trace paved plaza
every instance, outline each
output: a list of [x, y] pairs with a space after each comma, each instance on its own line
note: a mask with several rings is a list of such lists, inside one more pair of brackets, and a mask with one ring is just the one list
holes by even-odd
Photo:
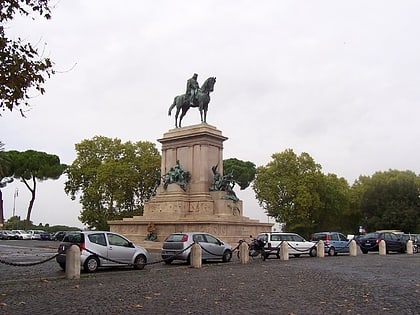
[[[381, 256], [376, 253], [354, 257], [343, 255], [336, 257], [315, 258], [303, 257], [281, 261], [277, 259], [269, 259], [265, 261], [258, 259], [251, 260], [248, 265], [241, 265], [236, 257], [229, 263], [205, 263], [201, 269], [194, 269], [186, 265], [180, 264], [168, 266], [161, 263], [149, 265], [143, 270], [120, 269], [104, 270], [94, 274], [83, 274], [79, 280], [67, 280], [57, 264], [53, 261], [34, 267], [16, 267], [0, 265], [2, 276], [0, 282], [0, 314], [220, 314], [391, 314], [420, 314], [420, 254], [413, 255], [397, 254]], [[154, 253], [154, 259], [158, 260], [158, 253]]]

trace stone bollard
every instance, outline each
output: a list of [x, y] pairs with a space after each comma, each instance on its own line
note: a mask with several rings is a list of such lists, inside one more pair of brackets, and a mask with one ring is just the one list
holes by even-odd
[[385, 240], [381, 240], [379, 243], [379, 255], [386, 255], [386, 244]]
[[325, 246], [323, 241], [321, 240], [319, 240], [316, 246], [317, 252], [317, 257], [324, 258], [325, 256]]
[[201, 246], [197, 243], [196, 243], [192, 245], [191, 249], [190, 260], [191, 258], [190, 265], [194, 268], [201, 268], [202, 266], [202, 250]]
[[76, 245], [71, 245], [66, 251], [66, 264], [65, 271], [67, 280], [68, 279], [80, 279], [80, 271], [81, 267], [80, 258], [80, 248]]
[[349, 245], [349, 252], [350, 256], [357, 256], [357, 244], [355, 240], [352, 240]]
[[412, 255], [413, 253], [413, 244], [412, 240], [408, 240], [407, 242], [406, 249], [407, 254]]
[[287, 241], [283, 241], [280, 246], [280, 260], [289, 260], [288, 246], [288, 242]]
[[241, 264], [245, 264], [249, 263], [249, 247], [248, 245], [245, 241], [241, 243], [239, 247], [239, 256], [240, 262]]

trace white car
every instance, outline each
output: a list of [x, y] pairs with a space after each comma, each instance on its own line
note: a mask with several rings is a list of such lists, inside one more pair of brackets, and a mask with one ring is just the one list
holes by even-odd
[[10, 231], [15, 235], [15, 238], [23, 240], [31, 240], [32, 235], [26, 231], [24, 230], [14, 230]]
[[123, 236], [114, 232], [104, 231], [73, 231], [66, 234], [60, 243], [58, 249], [58, 254], [55, 259], [62, 269], [65, 270], [66, 260], [66, 249], [72, 245], [78, 245], [80, 249], [80, 262], [85, 272], [95, 272], [100, 267], [113, 267], [130, 265], [135, 269], [143, 269], [151, 257], [145, 248], [136, 245]]
[[288, 244], [288, 254], [297, 257], [301, 256], [299, 255], [307, 254], [314, 258], [317, 254], [316, 249], [316, 244], [313, 243], [306, 240], [301, 236], [295, 233], [277, 232], [267, 232], [258, 234], [256, 238], [265, 242], [265, 249], [269, 250], [275, 248], [279, 248], [281, 243], [285, 240]]

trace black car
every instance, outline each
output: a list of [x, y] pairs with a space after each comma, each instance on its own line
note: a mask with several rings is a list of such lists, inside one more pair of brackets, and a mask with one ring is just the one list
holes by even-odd
[[367, 254], [370, 251], [379, 251], [379, 244], [381, 240], [384, 240], [386, 245], [386, 252], [388, 253], [392, 251], [397, 252], [405, 253], [405, 246], [398, 235], [391, 232], [372, 232], [374, 233], [369, 233], [359, 238], [358, 238], [357, 242], [363, 254]]

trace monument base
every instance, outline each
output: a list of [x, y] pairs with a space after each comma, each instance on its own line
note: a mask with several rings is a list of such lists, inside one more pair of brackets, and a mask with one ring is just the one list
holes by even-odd
[[[111, 221], [108, 222], [112, 231], [125, 235], [136, 244], [149, 248], [160, 249], [162, 243], [168, 235], [172, 233], [193, 231], [208, 232], [220, 238], [227, 243], [235, 247], [240, 239], [249, 239], [249, 235], [256, 236], [259, 232], [271, 231], [272, 223], [262, 223], [257, 220], [253, 220], [246, 217], [236, 217], [225, 215], [221, 215], [215, 216], [213, 215], [206, 218], [202, 216], [198, 218], [191, 217], [182, 219], [156, 218], [152, 220], [140, 216], [136, 216], [131, 218], [124, 218], [123, 220]], [[157, 240], [154, 242], [146, 240], [148, 233], [147, 229], [150, 223], [154, 224]]]
[[[207, 232], [213, 234], [229, 244], [236, 245], [240, 239], [249, 239], [250, 235], [255, 236], [262, 231], [271, 231], [272, 223], [263, 223], [243, 216], [243, 205], [241, 200], [232, 200], [232, 196], [225, 191], [210, 191], [214, 176], [212, 167], [218, 168], [218, 172], [223, 174], [223, 143], [227, 138], [215, 127], [207, 124], [171, 129], [158, 141], [162, 143], [162, 157], [161, 174], [165, 174], [179, 163], [189, 173], [191, 177], [185, 190], [176, 183], [170, 183], [164, 186], [162, 184], [157, 188], [155, 196], [145, 203], [143, 215], [108, 222], [111, 231], [120, 233], [126, 236], [137, 244], [149, 248], [160, 248], [162, 243], [169, 234], [177, 232]], [[153, 237], [158, 236], [154, 242], [147, 241], [152, 223], [155, 229]]]

